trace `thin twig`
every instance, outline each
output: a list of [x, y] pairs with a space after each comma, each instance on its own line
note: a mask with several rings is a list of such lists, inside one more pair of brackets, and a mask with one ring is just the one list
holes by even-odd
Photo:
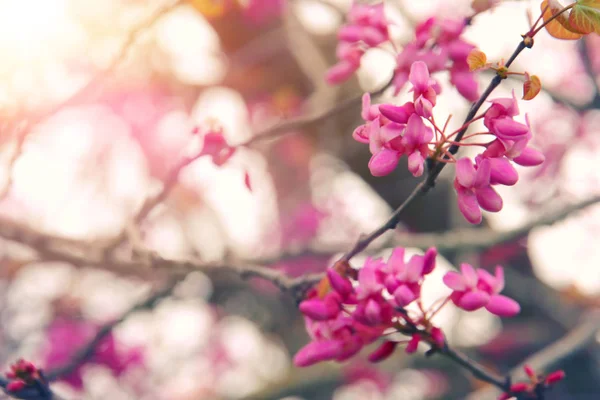
[[459, 351], [450, 348], [446, 346], [443, 350], [439, 350], [438, 352], [470, 371], [476, 378], [491, 384], [503, 390], [507, 389], [506, 380], [478, 363]]
[[435, 247], [440, 251], [473, 250], [480, 250], [485, 249], [526, 236], [535, 228], [543, 226], [551, 225], [564, 220], [576, 213], [593, 205], [600, 203], [600, 196], [595, 196], [574, 204], [565, 207], [555, 212], [544, 213], [539, 217], [521, 226], [511, 230], [503, 231], [499, 231], [487, 228], [485, 229], [459, 229], [439, 234], [399, 234], [393, 240], [393, 244], [408, 247], [426, 248]]

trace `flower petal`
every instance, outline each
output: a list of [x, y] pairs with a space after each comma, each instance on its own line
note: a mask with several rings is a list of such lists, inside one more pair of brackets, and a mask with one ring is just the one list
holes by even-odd
[[501, 295], [493, 295], [490, 299], [485, 308], [490, 312], [501, 317], [512, 317], [520, 312], [520, 305], [514, 300], [505, 296]]
[[415, 294], [407, 285], [402, 285], [396, 289], [393, 294], [394, 298], [396, 302], [399, 307], [405, 307], [417, 298]]
[[387, 359], [394, 351], [397, 346], [398, 342], [390, 341], [386, 341], [381, 345], [373, 352], [368, 356], [368, 360], [373, 363], [381, 361]]
[[490, 296], [486, 293], [482, 291], [477, 290], [470, 292], [464, 294], [459, 301], [459, 307], [467, 311], [473, 311], [478, 309], [486, 305], [490, 300]]
[[525, 166], [536, 166], [542, 164], [545, 160], [545, 155], [538, 150], [528, 147], [522, 151], [520, 155], [514, 158], [513, 161], [520, 165]]
[[465, 282], [466, 286], [470, 288], [474, 288], [477, 284], [478, 278], [478, 276], [475, 270], [470, 264], [466, 263], [462, 263], [460, 266], [461, 272]]
[[466, 188], [471, 188], [475, 181], [476, 171], [472, 161], [468, 157], [463, 157], [456, 162], [456, 179], [460, 185]]
[[444, 284], [451, 289], [457, 291], [462, 291], [467, 288], [465, 284], [463, 276], [457, 272], [451, 271], [445, 274], [443, 278]]
[[334, 359], [342, 352], [342, 342], [335, 340], [328, 340], [326, 341], [311, 342], [298, 351], [294, 357], [294, 365], [301, 367], [309, 366], [322, 361]]
[[508, 159], [504, 158], [490, 158], [491, 167], [491, 171], [490, 184], [500, 184], [508, 186], [511, 186], [517, 183], [519, 177], [518, 173], [512, 164]]
[[392, 150], [386, 149], [382, 149], [381, 151], [373, 155], [370, 160], [368, 166], [370, 171], [373, 176], [379, 177], [387, 175], [391, 173], [395, 169], [398, 164], [400, 156], [398, 152]]
[[493, 212], [497, 212], [501, 210], [503, 206], [503, 202], [501, 196], [490, 186], [489, 186], [476, 190], [476, 197], [480, 207], [487, 211]]
[[428, 87], [429, 80], [430, 76], [429, 71], [427, 66], [424, 62], [420, 61], [415, 61], [411, 66], [409, 76], [409, 80], [414, 87], [416, 92], [420, 92], [425, 91]]
[[491, 164], [489, 159], [485, 158], [477, 165], [477, 170], [473, 186], [479, 188], [485, 187], [489, 186], [490, 182], [491, 174]]
[[414, 112], [414, 106], [412, 102], [408, 102], [401, 106], [396, 106], [389, 104], [385, 104], [379, 105], [379, 110], [381, 114], [390, 120], [397, 123], [406, 124], [409, 118]]
[[482, 214], [480, 209], [479, 204], [475, 195], [472, 191], [461, 189], [457, 190], [458, 198], [458, 205], [459, 209], [463, 215], [470, 223], [475, 224], [479, 224], [482, 220]]
[[424, 170], [424, 160], [420, 152], [416, 151], [409, 155], [408, 160], [408, 170], [412, 173], [414, 177], [419, 177], [423, 174]]

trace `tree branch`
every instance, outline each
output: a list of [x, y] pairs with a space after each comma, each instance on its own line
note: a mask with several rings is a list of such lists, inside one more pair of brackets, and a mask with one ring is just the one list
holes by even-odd
[[482, 250], [503, 243], [523, 237], [530, 233], [534, 229], [541, 226], [550, 225], [561, 221], [571, 216], [577, 212], [596, 204], [600, 203], [600, 196], [595, 196], [569, 206], [564, 207], [558, 211], [544, 214], [537, 218], [515, 229], [506, 231], [498, 231], [491, 229], [474, 229], [474, 228], [454, 230], [439, 234], [399, 234], [393, 240], [394, 245], [422, 248], [437, 247], [439, 251], [474, 250]]

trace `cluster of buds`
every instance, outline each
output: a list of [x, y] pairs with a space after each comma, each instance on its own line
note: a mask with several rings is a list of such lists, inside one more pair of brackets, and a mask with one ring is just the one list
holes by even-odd
[[541, 398], [539, 393], [544, 393], [550, 386], [564, 379], [565, 375], [564, 371], [560, 370], [552, 372], [545, 376], [539, 375], [529, 366], [525, 364], [524, 370], [529, 378], [530, 382], [522, 382], [511, 384], [508, 392], [504, 393], [499, 396], [498, 400], [506, 400], [516, 395], [520, 398], [525, 398], [536, 399]]
[[51, 399], [52, 395], [47, 382], [42, 372], [32, 362], [21, 359], [10, 366], [10, 370], [6, 374], [7, 381], [5, 387], [5, 391], [12, 396], [23, 399]]
[[[441, 162], [455, 162], [454, 158], [448, 151], [452, 145], [462, 144], [451, 140], [464, 126], [455, 132], [447, 135], [435, 125], [432, 113], [439, 90], [437, 83], [430, 77], [427, 65], [420, 60], [412, 64], [408, 79], [412, 85], [413, 101], [399, 106], [388, 104], [372, 105], [368, 93], [363, 98], [362, 118], [367, 122], [354, 130], [353, 137], [359, 142], [368, 144], [372, 155], [368, 168], [374, 176], [384, 176], [392, 172], [397, 166], [401, 157], [407, 154], [409, 171], [416, 177], [424, 173], [424, 160], [428, 158]], [[467, 143], [471, 146], [481, 146], [484, 150], [473, 160], [465, 157], [456, 161], [456, 177], [454, 183], [458, 196], [459, 209], [468, 221], [475, 224], [480, 223], [482, 218], [481, 209], [493, 212], [501, 211], [503, 204], [502, 199], [493, 187], [495, 185], [515, 185], [519, 177], [513, 163], [523, 166], [537, 166], [545, 160], [543, 154], [527, 145], [532, 137], [529, 125], [513, 120], [519, 113], [517, 101], [513, 93], [513, 97], [491, 100], [491, 106], [481, 115], [468, 123], [482, 118], [488, 131], [476, 133], [462, 139], [468, 139], [482, 135], [491, 135], [492, 139], [484, 143]]]
[[[326, 360], [344, 361], [360, 352], [362, 348], [391, 333], [399, 333], [409, 338], [403, 341], [385, 340], [369, 357], [370, 362], [378, 362], [390, 356], [399, 344], [406, 344], [406, 353], [415, 353], [420, 342], [425, 341], [434, 349], [444, 348], [445, 340], [442, 330], [432, 324], [431, 320], [443, 306], [451, 301], [460, 308], [470, 312], [483, 307], [498, 315], [509, 316], [519, 312], [519, 305], [513, 300], [498, 294], [504, 285], [502, 270], [499, 266], [495, 277], [484, 271], [475, 271], [472, 267], [463, 265], [463, 274], [447, 273], [443, 280], [453, 291], [451, 295], [425, 310], [421, 300], [421, 288], [426, 276], [434, 270], [437, 253], [436, 248], [431, 248], [423, 255], [414, 255], [405, 262], [405, 249], [395, 248], [388, 260], [368, 258], [362, 268], [357, 271], [349, 267], [347, 263], [339, 262], [327, 271], [327, 276], [321, 284], [310, 292], [299, 307], [305, 318], [307, 330], [313, 340], [296, 354], [293, 362], [298, 366], [307, 366]], [[417, 311], [406, 309], [413, 303], [417, 304]]]
[[501, 211], [503, 203], [502, 199], [492, 186], [501, 185], [511, 186], [517, 183], [519, 177], [513, 163], [526, 167], [537, 166], [544, 162], [544, 157], [542, 153], [528, 145], [532, 137], [529, 125], [518, 122], [513, 119], [519, 112], [517, 100], [513, 92], [513, 97], [491, 100], [491, 106], [483, 113], [484, 125], [489, 131], [477, 133], [470, 136], [487, 135], [493, 135], [493, 140], [483, 143], [470, 143], [483, 147], [484, 151], [475, 157], [475, 161], [465, 157], [458, 160], [456, 164], [456, 177], [454, 181], [454, 186], [457, 192], [459, 209], [468, 221], [474, 224], [480, 223], [482, 219], [481, 209], [493, 212]]
[[[487, 65], [484, 57], [476, 57], [479, 53], [474, 46], [460, 38], [466, 26], [465, 20], [436, 19], [432, 18], [417, 26], [414, 41], [406, 45], [398, 55], [393, 84], [397, 94], [408, 81], [411, 85], [412, 100], [400, 106], [389, 104], [372, 105], [368, 93], [363, 97], [362, 118], [366, 121], [353, 132], [354, 139], [369, 146], [372, 155], [368, 167], [373, 176], [389, 175], [397, 166], [402, 156], [407, 155], [409, 171], [416, 177], [423, 175], [426, 158], [436, 162], [457, 163], [455, 185], [460, 210], [469, 222], [476, 224], [482, 221], [482, 210], [497, 212], [503, 208], [503, 202], [493, 185], [514, 185], [519, 177], [513, 163], [523, 166], [538, 166], [545, 160], [543, 154], [527, 145], [532, 137], [529, 125], [513, 120], [519, 113], [516, 97], [492, 100], [491, 105], [483, 114], [472, 119], [450, 135], [436, 125], [432, 112], [442, 88], [430, 74], [449, 70], [451, 82], [468, 101], [475, 101], [479, 97], [477, 84], [472, 70], [474, 58]], [[340, 29], [338, 55], [342, 61], [329, 71], [328, 81], [344, 80], [358, 68], [365, 46], [376, 46], [388, 40], [383, 4], [373, 6], [353, 5], [349, 15], [349, 23]], [[453, 155], [457, 149], [452, 147], [466, 144], [452, 139], [456, 136], [463, 140], [482, 135], [490, 135], [492, 140], [480, 143], [466, 143], [470, 146], [481, 146], [484, 150], [473, 159], [463, 158], [457, 161]], [[482, 118], [487, 131], [462, 137], [466, 128], [472, 123]], [[538, 84], [534, 90], [528, 90], [528, 96], [540, 89]]]

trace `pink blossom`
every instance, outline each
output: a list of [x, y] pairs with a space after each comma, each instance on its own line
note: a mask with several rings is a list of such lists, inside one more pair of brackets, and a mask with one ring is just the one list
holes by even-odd
[[482, 269], [476, 270], [470, 265], [465, 263], [461, 265], [461, 274], [453, 271], [449, 272], [444, 276], [443, 281], [453, 292], [451, 296], [452, 301], [459, 307], [467, 311], [473, 311], [478, 309], [484, 307], [490, 312], [498, 316], [507, 317], [513, 316], [520, 312], [520, 307], [518, 303], [512, 299], [499, 294], [504, 289], [504, 276], [502, 267], [496, 267], [495, 277]]
[[513, 120], [513, 117], [519, 114], [518, 104], [513, 90], [513, 98], [504, 98], [492, 100], [492, 106], [486, 111], [484, 119], [484, 125], [499, 139], [505, 141], [518, 141], [527, 138], [530, 133], [529, 127], [526, 125]]
[[436, 250], [432, 248], [428, 250], [425, 256], [415, 255], [411, 257], [407, 264], [404, 260], [404, 249], [400, 248], [395, 248], [387, 262], [385, 269], [388, 274], [385, 279], [385, 286], [389, 293], [393, 295], [395, 304], [399, 307], [405, 307], [420, 296], [420, 286], [424, 276], [430, 273], [435, 268], [435, 258], [437, 254]]
[[[342, 276], [336, 269], [328, 268], [327, 275], [331, 290], [324, 294], [314, 289], [309, 293], [308, 298], [300, 303], [300, 310], [305, 316], [306, 328], [313, 341], [298, 352], [293, 360], [297, 366], [307, 366], [319, 362], [329, 360], [342, 361], [358, 353], [362, 348], [378, 339], [386, 330], [397, 327], [397, 323], [401, 320], [411, 324], [419, 324], [412, 321], [403, 307], [419, 298], [424, 277], [434, 269], [437, 252], [433, 247], [423, 255], [413, 255], [408, 261], [404, 260], [404, 249], [398, 247], [392, 253], [387, 262], [380, 258], [368, 258], [353, 279], [357, 281], [353, 285], [349, 277]], [[383, 360], [392, 354], [398, 343], [394, 342], [386, 342], [369, 356], [372, 362]], [[426, 335], [431, 335], [436, 343], [443, 343], [443, 332], [428, 325], [421, 327]], [[420, 339], [418, 335], [413, 335], [413, 339], [407, 350], [410, 352]]]
[[394, 351], [398, 344], [397, 342], [391, 341], [386, 341], [375, 350], [375, 351], [370, 354], [368, 358], [370, 362], [379, 362], [384, 360], [388, 358]]
[[429, 153], [429, 144], [433, 138], [433, 133], [431, 129], [424, 124], [422, 120], [417, 114], [413, 114], [409, 119], [405, 133], [401, 140], [397, 140], [391, 141], [391, 147], [401, 151], [408, 155], [408, 170], [416, 177], [421, 176], [424, 171], [424, 162]]
[[454, 184], [458, 197], [458, 205], [461, 212], [469, 222], [476, 224], [480, 223], [482, 219], [481, 208], [488, 211], [494, 212], [501, 211], [503, 204], [502, 199], [498, 193], [491, 187], [491, 175], [492, 163], [487, 159], [483, 159], [478, 165], [474, 165], [471, 159], [467, 158], [460, 158], [456, 164], [456, 176]]
[[429, 71], [427, 65], [421, 61], [417, 61], [412, 64], [408, 79], [413, 86], [413, 98], [415, 111], [420, 117], [429, 118], [432, 116], [432, 109], [436, 102], [436, 97], [439, 92], [440, 94], [440, 86], [435, 80], [430, 77]]

